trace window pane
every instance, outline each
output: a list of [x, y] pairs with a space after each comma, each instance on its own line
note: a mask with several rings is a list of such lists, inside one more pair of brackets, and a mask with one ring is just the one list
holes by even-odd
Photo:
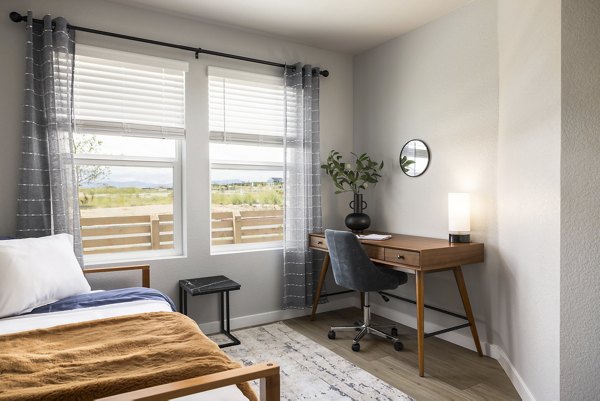
[[234, 170], [212, 169], [211, 178], [212, 245], [278, 241], [283, 239], [283, 201], [284, 197], [283, 174], [281, 170], [268, 171], [264, 170]]
[[142, 251], [173, 248], [173, 168], [78, 165], [77, 170], [78, 174], [80, 210], [84, 254]]
[[153, 157], [176, 158], [176, 140], [166, 139], [136, 137], [92, 134], [78, 134], [74, 136], [75, 148], [75, 153], [79, 155], [91, 154], [95, 155], [128, 156], [138, 156]]

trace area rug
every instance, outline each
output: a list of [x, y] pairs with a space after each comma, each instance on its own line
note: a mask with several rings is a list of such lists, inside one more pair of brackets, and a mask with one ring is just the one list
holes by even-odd
[[[282, 322], [262, 326], [239, 330], [234, 333], [241, 341], [241, 345], [222, 349], [233, 359], [242, 362], [245, 366], [261, 362], [273, 361], [280, 365], [281, 379], [281, 400], [295, 401], [299, 400], [348, 401], [406, 401], [414, 399], [324, 347], [295, 331]], [[258, 380], [251, 384], [258, 394]]]

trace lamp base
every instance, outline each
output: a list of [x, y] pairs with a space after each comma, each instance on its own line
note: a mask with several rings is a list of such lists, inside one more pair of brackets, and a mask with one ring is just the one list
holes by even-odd
[[470, 234], [449, 234], [449, 242], [452, 243], [470, 243]]

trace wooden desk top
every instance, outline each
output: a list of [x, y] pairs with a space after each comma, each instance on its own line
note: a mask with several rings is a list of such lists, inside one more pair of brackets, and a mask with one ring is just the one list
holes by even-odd
[[[385, 264], [391, 267], [400, 267], [404, 269], [435, 271], [475, 263], [480, 263], [484, 261], [484, 245], [480, 243], [449, 243], [448, 240], [434, 238], [413, 236], [401, 234], [389, 233], [393, 237], [387, 240], [379, 241], [360, 240], [362, 244], [373, 261], [381, 264]], [[328, 251], [324, 233], [309, 233], [310, 248], [323, 251]]]

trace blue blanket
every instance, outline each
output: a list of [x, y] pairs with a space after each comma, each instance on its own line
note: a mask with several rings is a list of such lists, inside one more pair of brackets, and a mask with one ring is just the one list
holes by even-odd
[[35, 314], [62, 311], [99, 306], [120, 303], [144, 300], [159, 300], [167, 302], [171, 307], [172, 311], [176, 311], [173, 301], [167, 296], [156, 290], [142, 287], [127, 288], [89, 293], [71, 296], [50, 304], [33, 309], [30, 313]]

